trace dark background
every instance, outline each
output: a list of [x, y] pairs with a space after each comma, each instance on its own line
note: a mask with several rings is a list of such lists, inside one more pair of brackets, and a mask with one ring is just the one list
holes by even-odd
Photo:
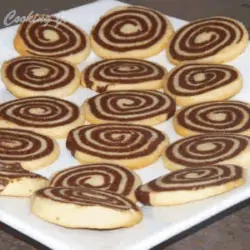
[[[250, 250], [250, 200], [248, 200], [222, 213], [176, 237], [154, 248], [153, 250], [245, 250]], [[192, 20], [209, 16], [218, 15], [225, 15], [242, 21], [250, 31], [250, 0], [158, 0], [127, 0], [126, 3], [135, 4], [151, 7], [159, 10], [168, 15], [174, 16], [186, 20]], [[9, 1], [0, 0], [0, 28], [4, 27], [3, 22], [4, 18], [9, 11], [16, 10], [18, 16], [28, 15], [32, 9], [36, 13], [53, 13], [92, 2], [91, 0], [62, 0], [58, 1], [46, 0], [37, 1], [31, 0], [7, 0]], [[49, 249], [14, 230], [0, 223], [0, 250], [47, 250]]]

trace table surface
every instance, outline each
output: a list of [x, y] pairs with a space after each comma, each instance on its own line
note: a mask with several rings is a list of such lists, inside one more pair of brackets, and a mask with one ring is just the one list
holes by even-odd
[[[249, 250], [250, 238], [250, 199], [242, 203], [177, 236], [152, 249], [153, 250], [210, 250]], [[243, 22], [250, 32], [250, 0], [125, 0], [124, 2], [141, 5], [154, 8], [159, 10], [166, 14], [185, 20], [193, 20], [215, 15], [223, 15], [238, 19]], [[52, 13], [78, 6], [83, 4], [93, 2], [90, 0], [63, 0], [59, 1], [43, 0], [41, 1], [27, 0], [18, 1], [14, 0], [1, 1], [0, 16], [0, 28], [4, 27], [4, 18], [9, 12], [15, 10], [17, 16], [27, 15], [32, 11], [35, 13]], [[0, 223], [0, 250], [49, 250], [49, 249], [3, 224]]]

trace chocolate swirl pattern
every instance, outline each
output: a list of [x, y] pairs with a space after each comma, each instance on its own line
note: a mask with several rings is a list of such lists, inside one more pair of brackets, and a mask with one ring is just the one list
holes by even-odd
[[239, 21], [225, 17], [212, 17], [203, 19], [192, 22], [179, 29], [175, 34], [170, 43], [168, 54], [170, 61], [175, 64], [187, 61], [194, 61], [216, 63], [220, 63], [233, 59], [244, 51], [248, 42], [248, 34], [246, 28]]
[[63, 61], [49, 58], [24, 56], [22, 57], [18, 57], [5, 62], [2, 68], [3, 79], [7, 88], [15, 95], [19, 97], [25, 97], [37, 95], [47, 95], [59, 97], [63, 97], [72, 94], [80, 84], [80, 80], [79, 71], [75, 67], [70, 64]]
[[72, 129], [83, 124], [84, 120], [83, 116], [81, 115], [78, 107], [74, 104], [65, 100], [57, 98], [51, 97], [41, 96], [37, 96], [39, 97], [34, 97], [18, 99], [0, 105], [0, 116], [2, 120], [0, 122], [0, 127], [7, 127], [5, 126], [15, 127], [28, 128], [41, 133], [52, 136], [56, 138], [66, 137], [68, 132]]
[[57, 202], [74, 204], [82, 206], [101, 206], [110, 208], [114, 209], [125, 210], [129, 210], [131, 209], [138, 210], [138, 207], [132, 202], [126, 198], [116, 193], [101, 190], [97, 189], [83, 188], [77, 188], [55, 187], [48, 187], [37, 191], [36, 195], [45, 198], [50, 199]]
[[[177, 204], [197, 199], [206, 198], [229, 190], [244, 183], [244, 173], [242, 168], [235, 165], [228, 164], [226, 165], [216, 165], [197, 167], [190, 169], [184, 169], [171, 172], [139, 187], [136, 192], [138, 198], [143, 204], [162, 205], [173, 205], [173, 203], [177, 203]], [[178, 192], [185, 192], [185, 196], [184, 194], [177, 196]], [[192, 197], [192, 193], [197, 195], [196, 197]]]
[[131, 88], [136, 89], [152, 90], [161, 88], [164, 81], [166, 77], [166, 70], [161, 66], [155, 63], [143, 60], [135, 59], [117, 59], [111, 60], [105, 60], [99, 61], [89, 66], [83, 71], [82, 80], [82, 85], [91, 89], [98, 92], [102, 92], [114, 90], [131, 90]]
[[147, 125], [155, 125], [165, 121], [173, 116], [175, 112], [175, 104], [172, 98], [160, 92], [156, 91], [117, 91], [113, 92], [106, 92], [93, 97], [87, 100], [84, 105], [84, 111], [86, 118], [90, 123], [95, 124], [106, 123], [110, 122], [121, 123], [129, 123]]
[[[32, 17], [37, 21], [31, 21], [33, 22], [26, 21], [20, 25], [18, 32], [15, 38], [15, 47], [21, 55], [41, 56], [50, 57], [64, 59], [74, 63], [79, 63], [85, 59], [88, 55], [90, 50], [90, 46], [88, 38], [84, 31], [81, 30], [77, 27], [70, 23], [52, 16], [44, 15], [36, 15]], [[48, 20], [45, 25], [44, 20]]]
[[47, 179], [35, 173], [23, 169], [19, 163], [8, 163], [0, 162], [0, 195], [8, 196], [12, 196], [23, 197], [29, 196], [37, 190], [41, 188], [44, 188], [48, 183]]
[[226, 99], [230, 97], [239, 91], [242, 85], [242, 79], [240, 73], [233, 67], [228, 65], [216, 64], [208, 64], [188, 63], [183, 65], [178, 66], [169, 72], [168, 78], [164, 85], [165, 92], [172, 96], [176, 101], [179, 106], [184, 106], [201, 102], [208, 101], [222, 100]]
[[130, 227], [140, 222], [142, 218], [142, 214], [139, 208], [131, 201], [125, 197], [119, 194], [105, 190], [86, 188], [48, 187], [36, 192], [31, 201], [31, 211], [36, 215], [43, 219], [52, 223], [71, 228], [81, 228], [104, 229], [111, 229], [125, 227]]
[[37, 175], [38, 174], [26, 170], [22, 168], [20, 164], [18, 163], [8, 163], [0, 162], [0, 179], [3, 178], [9, 179], [13, 179], [25, 177], [32, 178], [41, 178], [41, 176]]
[[141, 184], [140, 178], [133, 172], [125, 168], [118, 165], [103, 163], [99, 164], [82, 165], [65, 169], [55, 174], [50, 181], [50, 186], [54, 187], [56, 186], [74, 188], [72, 187], [85, 188], [92, 188], [114, 192], [122, 195], [127, 197], [135, 202], [135, 191], [137, 187]]
[[171, 24], [166, 17], [157, 11], [143, 7], [137, 6], [124, 6], [126, 7], [115, 8], [106, 13], [93, 28], [91, 34], [91, 43], [95, 52], [101, 57], [106, 58], [117, 58], [121, 57], [124, 58], [128, 57], [135, 58], [145, 58], [151, 56], [160, 52], [166, 45], [173, 33], [173, 29]]
[[95, 163], [109, 161], [110, 163], [114, 163], [131, 168], [140, 168], [149, 165], [158, 159], [163, 149], [168, 143], [167, 136], [161, 132], [151, 127], [127, 124], [110, 124], [94, 125], [90, 125], [76, 128], [69, 133], [66, 143], [67, 147], [78, 160], [83, 163]]
[[16, 129], [8, 129], [0, 128], [0, 161], [7, 163], [14, 163], [19, 162], [23, 168], [29, 170], [33, 170], [41, 168], [49, 165], [58, 157], [59, 153], [59, 149], [55, 141], [43, 135], [26, 130]]
[[227, 164], [229, 165], [215, 165], [200, 167], [189, 169], [185, 169], [174, 171], [166, 175], [160, 177], [146, 184], [141, 186], [139, 190], [145, 191], [147, 190], [156, 192], [167, 191], [191, 190], [195, 190], [211, 186], [215, 186], [224, 184], [230, 181], [233, 181], [243, 177], [243, 169], [237, 166]]
[[211, 133], [208, 134], [204, 134], [193, 136], [188, 137], [177, 141], [171, 144], [164, 152], [163, 157], [166, 167], [172, 170], [181, 169], [187, 167], [195, 167], [204, 166], [221, 163], [220, 164], [228, 163], [242, 166], [247, 168], [250, 162], [249, 157], [246, 155], [250, 153], [250, 137], [242, 135], [237, 134]]
[[250, 104], [238, 101], [220, 101], [218, 102], [207, 102], [190, 106], [184, 108], [176, 115], [174, 123], [175, 128], [178, 134], [186, 136], [203, 133], [213, 132], [217, 132], [238, 133], [243, 134], [250, 135]]

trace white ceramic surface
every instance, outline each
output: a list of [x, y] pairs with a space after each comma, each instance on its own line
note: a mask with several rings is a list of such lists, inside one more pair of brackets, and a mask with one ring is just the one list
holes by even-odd
[[[139, 224], [129, 229], [122, 229], [111, 231], [73, 230], [63, 228], [46, 222], [36, 217], [30, 213], [29, 204], [29, 199], [7, 198], [0, 197], [0, 218], [3, 222], [55, 250], [115, 250], [136, 250], [147, 249], [183, 231], [249, 197], [250, 197], [250, 182], [248, 177], [247, 183], [243, 186], [225, 194], [205, 200], [185, 205], [169, 207], [143, 207], [144, 220]], [[124, 5], [120, 2], [109, 0], [103, 0], [91, 4], [58, 13], [59, 16], [79, 26], [89, 33], [92, 27], [104, 12], [115, 6]], [[250, 46], [245, 53], [230, 63], [238, 68], [242, 74], [244, 79], [244, 87], [238, 95], [233, 98], [249, 102], [250, 84], [249, 64], [250, 54]], [[17, 28], [16, 26], [0, 30], [0, 67], [5, 59], [9, 59], [18, 55], [13, 46], [13, 41]], [[65, 148], [65, 140], [60, 140], [61, 154], [58, 160], [52, 165], [38, 172], [48, 177], [54, 172], [61, 169], [78, 164]], [[168, 172], [163, 165], [162, 159], [159, 160], [150, 166], [138, 171], [143, 181], [148, 181]], [[67, 99], [79, 105], [83, 103], [86, 98], [93, 96], [96, 92], [81, 88]], [[171, 120], [155, 127], [167, 133], [172, 141], [179, 138], [173, 131]], [[173, 67], [167, 60], [164, 52], [149, 59], [157, 62], [169, 69]], [[15, 98], [4, 87], [0, 82], [0, 102], [8, 101]], [[92, 52], [87, 61], [78, 66], [82, 70], [86, 65], [100, 59]], [[175, 18], [169, 17], [175, 29], [181, 27], [185, 22]]]

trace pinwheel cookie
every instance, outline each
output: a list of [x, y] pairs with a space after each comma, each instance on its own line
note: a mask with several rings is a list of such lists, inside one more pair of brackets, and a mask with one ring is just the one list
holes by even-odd
[[53, 175], [50, 181], [50, 186], [68, 187], [71, 188], [92, 188], [114, 192], [122, 195], [128, 198], [133, 201], [136, 201], [135, 195], [135, 191], [141, 183], [140, 177], [134, 172], [124, 167], [118, 165], [107, 163], [102, 163], [96, 164], [81, 165], [65, 169], [58, 172]]
[[78, 69], [69, 63], [65, 62], [65, 61], [48, 58], [41, 57], [21, 56], [23, 57], [18, 57], [5, 62], [2, 67], [2, 79], [7, 89], [14, 95], [19, 98], [37, 96], [41, 95], [52, 96], [61, 98], [72, 94], [80, 85], [80, 73]]
[[244, 25], [238, 21], [227, 17], [220, 16], [216, 16], [203, 19], [197, 20], [186, 25], [181, 28], [175, 33], [167, 51], [169, 60], [174, 64], [179, 64], [183, 62], [188, 62], [192, 61], [208, 63], [223, 63], [232, 60], [241, 54], [246, 48], [248, 44], [248, 32]]
[[8, 163], [0, 162], [0, 195], [7, 196], [25, 197], [31, 195], [36, 191], [47, 186], [48, 186], [48, 181], [46, 178], [39, 175], [23, 169], [19, 163]]
[[87, 58], [90, 52], [90, 43], [88, 38], [85, 32], [74, 25], [66, 21], [53, 16], [46, 15], [40, 14], [42, 15], [37, 14], [32, 17], [34, 19], [31, 21], [26, 21], [21, 24], [18, 30], [14, 41], [14, 45], [16, 49], [21, 55], [27, 56], [38, 56], [51, 57], [59, 59], [63, 59], [70, 62], [76, 64], [80, 63]]
[[245, 183], [244, 170], [240, 167], [235, 165], [225, 164], [223, 165], [215, 165], [191, 168], [174, 171], [170, 173], [160, 177], [141, 186], [137, 189], [136, 193], [138, 200], [147, 205], [161, 206], [176, 205], [203, 199], [229, 191]]
[[187, 137], [179, 140], [169, 145], [166, 149], [163, 154], [163, 159], [166, 167], [171, 170], [176, 170], [185, 168], [189, 168], [212, 165], [217, 164], [231, 164], [238, 165], [245, 168], [249, 168], [250, 164], [250, 160], [249, 156], [250, 152], [250, 137], [248, 136], [237, 134], [211, 133]]
[[107, 124], [82, 126], [72, 130], [69, 134], [67, 140], [66, 145], [74, 157], [82, 163], [100, 163], [107, 162], [124, 166], [131, 169], [135, 169], [142, 168], [155, 162], [159, 157], [164, 149], [168, 144], [168, 138], [164, 133], [151, 127], [139, 125], [125, 124], [119, 124], [109, 123]]
[[89, 99], [84, 103], [83, 108], [85, 116], [88, 122], [92, 124], [111, 123], [109, 122], [118, 123], [125, 123], [147, 125], [155, 125], [163, 122], [167, 120], [173, 116], [175, 112], [175, 103], [171, 97], [165, 94], [158, 91], [134, 91], [122, 91], [106, 92], [95, 96]]
[[39, 217], [49, 222], [69, 228], [110, 229], [125, 227], [130, 227], [140, 222], [142, 218], [142, 214], [139, 208], [133, 202], [121, 195], [113, 192], [105, 191], [96, 189], [78, 188], [54, 187], [48, 187], [50, 188], [45, 188], [38, 191], [33, 195], [31, 202], [31, 211]]
[[239, 92], [242, 87], [242, 78], [240, 72], [235, 68], [233, 66], [220, 64], [191, 63], [190, 63], [186, 63], [176, 67], [169, 72], [167, 80], [164, 84], [164, 89], [166, 93], [173, 97], [176, 102], [178, 106], [186, 106], [194, 104], [208, 101], [212, 101], [223, 100], [227, 99]]
[[164, 82], [166, 81], [167, 71], [165, 68], [155, 63], [149, 61], [129, 58], [131, 59], [116, 59], [104, 60], [96, 62], [92, 64], [85, 68], [82, 74], [81, 84], [85, 87], [87, 87], [97, 92], [113, 91], [122, 90], [154, 90], [162, 88]]
[[27, 170], [36, 170], [41, 168], [46, 167], [53, 163], [59, 155], [59, 146], [55, 141], [48, 137], [28, 130], [0, 128], [0, 162], [11, 163], [20, 163], [23, 168]]
[[174, 118], [174, 127], [177, 133], [183, 136], [188, 136], [197, 134], [213, 132], [236, 133], [250, 135], [250, 104], [238, 101], [216, 101], [214, 102], [206, 102], [185, 107], [178, 112]]
[[98, 22], [93, 28], [91, 34], [91, 45], [95, 53], [102, 58], [146, 58], [154, 55], [166, 48], [169, 41], [173, 34], [173, 29], [169, 20], [161, 13], [155, 10], [139, 6], [123, 6], [121, 7], [117, 7], [108, 11]]
[[7, 102], [0, 105], [0, 127], [15, 128], [22, 128], [27, 129], [43, 134], [47, 135], [54, 138], [66, 138], [69, 131], [74, 128], [84, 124], [84, 117], [82, 113], [78, 107], [74, 104], [68, 101], [61, 99], [52, 97], [44, 96], [39, 96], [33, 97], [19, 99]]

